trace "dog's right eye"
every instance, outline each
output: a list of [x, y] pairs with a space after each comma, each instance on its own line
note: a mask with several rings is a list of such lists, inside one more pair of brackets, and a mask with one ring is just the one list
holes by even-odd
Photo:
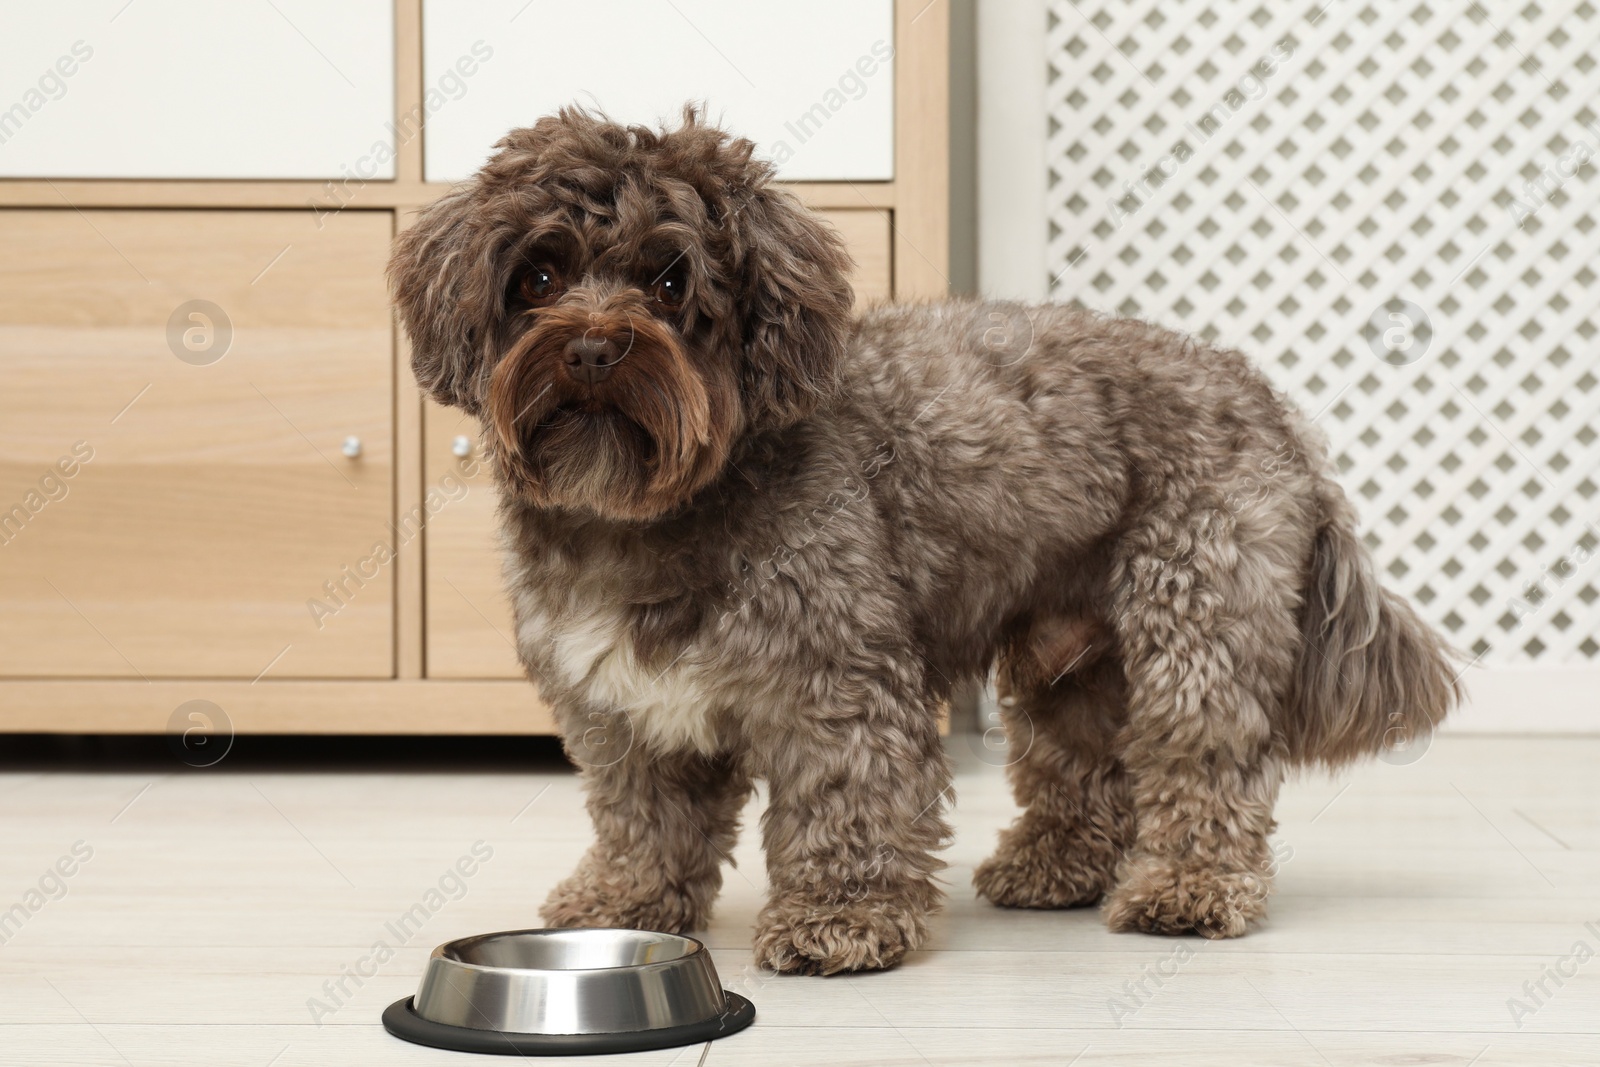
[[534, 267], [524, 276], [520, 286], [521, 294], [527, 301], [535, 306], [543, 306], [559, 296], [563, 288], [559, 277], [554, 270], [546, 266]]

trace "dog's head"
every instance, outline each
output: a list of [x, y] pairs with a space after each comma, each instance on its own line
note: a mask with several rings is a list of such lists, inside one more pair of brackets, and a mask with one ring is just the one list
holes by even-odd
[[589, 511], [609, 518], [646, 521], [674, 509], [720, 473], [740, 436], [794, 424], [832, 389], [851, 326], [850, 260], [836, 234], [787, 192], [770, 185], [771, 165], [752, 157], [753, 146], [702, 122], [691, 108], [675, 130], [624, 127], [584, 111], [568, 109], [508, 135], [476, 178], [427, 208], [397, 242], [390, 268], [392, 288], [412, 346], [416, 380], [437, 399], [481, 417], [500, 480], [507, 491], [535, 506]]

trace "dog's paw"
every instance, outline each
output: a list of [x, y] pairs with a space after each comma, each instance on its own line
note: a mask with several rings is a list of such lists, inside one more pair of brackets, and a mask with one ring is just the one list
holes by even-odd
[[556, 928], [620, 928], [682, 933], [703, 929], [709, 919], [709, 905], [701, 903], [694, 895], [675, 888], [659, 889], [653, 894], [634, 891], [642, 887], [628, 887], [592, 880], [581, 872], [558, 884], [539, 911], [547, 927]]
[[1119, 852], [1108, 841], [1090, 842], [1070, 831], [1044, 835], [1021, 835], [1008, 830], [994, 854], [976, 869], [973, 880], [978, 895], [1001, 907], [1046, 909], [1061, 909], [1097, 904], [1112, 883]]
[[886, 969], [895, 966], [927, 937], [927, 912], [892, 901], [865, 900], [833, 905], [798, 899], [776, 899], [768, 903], [757, 918], [754, 951], [756, 962], [780, 973], [826, 975], [843, 972]]
[[1222, 869], [1145, 854], [1127, 857], [1120, 880], [1107, 897], [1104, 914], [1111, 931], [1162, 934], [1197, 933], [1214, 940], [1245, 935], [1251, 923], [1264, 915], [1271, 880], [1254, 871]]

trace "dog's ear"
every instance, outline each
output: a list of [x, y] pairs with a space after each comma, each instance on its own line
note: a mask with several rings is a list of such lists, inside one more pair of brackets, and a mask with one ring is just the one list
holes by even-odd
[[744, 386], [753, 424], [763, 427], [787, 427], [805, 416], [836, 386], [840, 366], [853, 326], [853, 291], [848, 277], [854, 265], [835, 230], [785, 190], [760, 185], [731, 220], [741, 252], [739, 272], [743, 320]]
[[489, 300], [493, 271], [481, 258], [489, 253], [473, 222], [478, 212], [478, 182], [471, 182], [429, 205], [412, 226], [399, 233], [388, 267], [390, 288], [412, 346], [412, 368], [418, 384], [440, 403], [480, 415], [486, 394], [488, 363], [486, 345], [499, 302]]

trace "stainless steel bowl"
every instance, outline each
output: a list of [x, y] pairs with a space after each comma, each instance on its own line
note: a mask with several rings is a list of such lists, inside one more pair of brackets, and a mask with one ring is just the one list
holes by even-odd
[[395, 1035], [411, 1041], [461, 1051], [565, 1054], [632, 1051], [700, 1042], [742, 1029], [754, 1019], [754, 1009], [746, 999], [723, 991], [708, 950], [696, 939], [671, 934], [617, 929], [515, 930], [475, 936], [439, 945], [428, 960], [417, 996], [393, 1004], [384, 1014], [384, 1025]]

